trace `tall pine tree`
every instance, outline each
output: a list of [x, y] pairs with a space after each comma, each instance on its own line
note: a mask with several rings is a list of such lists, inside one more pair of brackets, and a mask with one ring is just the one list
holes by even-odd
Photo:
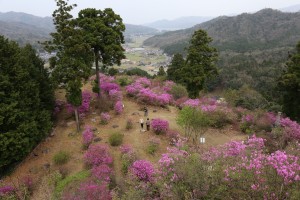
[[57, 84], [62, 83], [66, 84], [66, 97], [68, 102], [74, 107], [74, 111], [77, 127], [78, 132], [80, 128], [79, 125], [79, 121], [78, 108], [81, 104], [81, 95], [82, 80], [86, 79], [90, 76], [91, 72], [93, 57], [93, 53], [89, 44], [85, 42], [85, 34], [83, 30], [77, 28], [77, 22], [69, 12], [77, 5], [68, 5], [66, 1], [62, 0], [56, 0], [58, 8], [54, 12], [53, 14], [56, 31], [55, 33], [51, 33], [52, 41], [47, 42], [45, 46], [48, 51], [53, 51], [57, 52], [56, 57], [50, 60], [53, 71], [52, 76]]
[[216, 66], [214, 65], [218, 55], [217, 50], [208, 44], [212, 42], [212, 38], [209, 37], [205, 31], [200, 29], [201, 30], [195, 31], [190, 41], [190, 44], [187, 50], [187, 55], [186, 62], [184, 66], [180, 71], [181, 75], [180, 81], [186, 86], [190, 97], [196, 97], [199, 95], [199, 91], [202, 90], [206, 81], [213, 78], [218, 74]]
[[85, 41], [90, 45], [94, 52], [94, 56], [96, 68], [96, 78], [94, 87], [93, 91], [99, 95], [100, 95], [100, 91], [99, 66], [99, 62], [102, 62], [103, 65], [111, 66], [114, 64], [120, 65], [120, 61], [125, 58], [124, 51], [122, 45], [124, 42], [124, 38], [123, 33], [125, 30], [125, 26], [120, 16], [114, 13], [112, 9], [108, 8], [102, 11], [92, 8], [82, 9], [79, 13], [77, 20], [79, 28], [84, 32], [85, 37]]
[[180, 70], [184, 67], [185, 63], [185, 61], [182, 55], [180, 54], [175, 54], [172, 59], [171, 63], [168, 67], [167, 72], [167, 78], [172, 81], [177, 82], [179, 81], [181, 76], [180, 74]]

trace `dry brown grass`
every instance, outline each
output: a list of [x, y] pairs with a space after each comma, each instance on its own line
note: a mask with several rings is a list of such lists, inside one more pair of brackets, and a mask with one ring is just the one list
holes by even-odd
[[[24, 160], [6, 180], [13, 179], [30, 175], [35, 180], [36, 186], [32, 199], [36, 199], [41, 196], [44, 191], [42, 187], [44, 178], [50, 173], [59, 170], [59, 166], [55, 166], [52, 160], [53, 156], [59, 151], [66, 150], [70, 153], [71, 157], [69, 162], [63, 166], [67, 169], [69, 174], [74, 174], [84, 169], [83, 160], [84, 151], [81, 145], [81, 132], [70, 138], [69, 133], [76, 133], [76, 125], [73, 119], [63, 111], [59, 116], [54, 129], [54, 137], [49, 137], [44, 141], [33, 151], [37, 156], [32, 153]], [[95, 110], [91, 110], [87, 117], [81, 119], [81, 129], [86, 125], [97, 128], [96, 137], [100, 137], [103, 139], [99, 143], [103, 143], [108, 145], [108, 139], [110, 134], [117, 131], [124, 134], [123, 143], [131, 145], [135, 150], [139, 159], [146, 159], [156, 164], [161, 154], [165, 152], [169, 142], [165, 135], [156, 136], [152, 131], [146, 132], [140, 132], [139, 118], [144, 116], [141, 109], [144, 105], [137, 104], [134, 100], [125, 97], [123, 102], [125, 106], [124, 112], [120, 115], [116, 115], [112, 110], [110, 113], [112, 118], [107, 125], [100, 125], [100, 121], [99, 112], [95, 112]], [[206, 146], [222, 144], [231, 140], [243, 140], [245, 136], [241, 135], [230, 127], [221, 130], [211, 129], [206, 133]], [[170, 124], [170, 128], [173, 130], [181, 131], [180, 127], [176, 124], [176, 118], [178, 111], [175, 107], [169, 107], [169, 109], [151, 106], [148, 106], [150, 120], [154, 118], [160, 118], [168, 120]], [[114, 159], [114, 169], [116, 178], [116, 182], [121, 188], [124, 184], [121, 169], [121, 164], [119, 147], [110, 147], [110, 151]], [[161, 141], [159, 148], [155, 155], [149, 155], [146, 151], [148, 142], [151, 137], [158, 137]], [[129, 130], [125, 130], [128, 117], [133, 120], [133, 128]], [[57, 98], [64, 100], [64, 91], [60, 90], [56, 92]], [[83, 89], [91, 90], [91, 84], [86, 84]], [[50, 168], [46, 169], [44, 165], [50, 163]], [[118, 128], [112, 128], [113, 125], [118, 125]], [[48, 149], [49, 153], [42, 153]], [[135, 116], [131, 114], [136, 113]], [[94, 118], [96, 122], [92, 121]]]

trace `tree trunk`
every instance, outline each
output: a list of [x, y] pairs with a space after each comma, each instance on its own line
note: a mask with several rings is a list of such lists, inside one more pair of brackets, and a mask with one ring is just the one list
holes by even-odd
[[101, 93], [100, 88], [100, 83], [99, 70], [99, 66], [98, 59], [99, 61], [98, 56], [98, 50], [95, 49], [94, 52], [95, 59], [96, 73], [96, 78], [98, 90], [98, 97], [100, 97], [100, 91]]
[[77, 130], [78, 133], [80, 130], [79, 117], [78, 113], [78, 109], [77, 106], [74, 110], [76, 122]]

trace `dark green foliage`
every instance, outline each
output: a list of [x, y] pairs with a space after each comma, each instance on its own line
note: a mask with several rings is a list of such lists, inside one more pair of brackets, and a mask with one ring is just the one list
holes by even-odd
[[210, 82], [205, 83], [205, 89], [209, 91], [217, 87], [228, 89], [239, 89], [245, 84], [249, 85], [263, 95], [269, 101], [273, 101], [273, 110], [278, 110], [276, 103], [281, 97], [281, 93], [276, 88], [278, 79], [282, 73], [283, 68], [288, 52], [291, 52], [295, 43], [300, 40], [300, 13], [290, 13], [280, 12], [277, 10], [265, 9], [253, 14], [243, 14], [233, 17], [220, 17], [193, 27], [188, 29], [168, 32], [147, 39], [144, 44], [160, 48], [170, 55], [177, 53], [184, 54], [192, 33], [200, 28], [206, 30], [213, 39], [212, 45], [217, 48], [220, 53], [220, 58], [218, 63], [219, 75], [217, 82]]
[[185, 87], [181, 85], [175, 84], [177, 85], [173, 85], [170, 92], [168, 93], [172, 94], [175, 100], [179, 99], [183, 97], [187, 97], [188, 95], [188, 93]]
[[54, 100], [54, 92], [49, 80], [48, 73], [44, 68], [44, 64], [42, 60], [37, 57], [35, 52], [32, 47], [28, 45], [21, 49], [17, 44], [6, 39], [0, 35], [0, 167], [1, 171], [11, 164], [20, 160], [25, 156], [48, 134], [52, 127], [51, 116], [53, 110]]
[[132, 81], [127, 78], [129, 77], [123, 76], [121, 78], [120, 76], [117, 80], [117, 82], [120, 86], [124, 87], [122, 86], [126, 86], [130, 84], [131, 84]]
[[236, 107], [240, 106], [244, 108], [246, 108], [250, 110], [258, 109], [259, 108], [264, 109], [269, 107], [269, 104], [267, 100], [258, 92], [246, 85], [244, 85], [238, 90], [230, 90], [226, 91], [225, 96], [226, 100], [234, 106]]
[[112, 134], [111, 134], [109, 138], [109, 142], [111, 146], [118, 146], [122, 144], [124, 135], [119, 133], [114, 133]]
[[[78, 28], [84, 32], [84, 41], [90, 45], [94, 52], [95, 57], [96, 71], [96, 80], [99, 80], [99, 68], [98, 63], [99, 61], [103, 63], [103, 66], [111, 66], [114, 64], [120, 65], [120, 61], [125, 58], [124, 50], [121, 44], [125, 43], [123, 33], [125, 30], [125, 26], [123, 23], [122, 19], [119, 15], [115, 14], [111, 8], [107, 8], [103, 11], [92, 8], [82, 9], [78, 14], [76, 21]], [[98, 89], [98, 94], [100, 94], [100, 89]], [[100, 87], [97, 83], [96, 87]], [[96, 91], [96, 89], [93, 90]]]
[[108, 73], [110, 76], [114, 76], [118, 74], [118, 70], [112, 67], [112, 69], [111, 67], [108, 71]]
[[183, 68], [185, 64], [185, 60], [184, 60], [182, 55], [180, 54], [175, 54], [172, 59], [171, 63], [172, 64], [168, 66], [167, 74], [167, 78], [170, 80], [175, 81], [173, 82], [178, 82], [178, 80], [180, 80], [181, 75], [179, 70]]
[[160, 65], [159, 70], [157, 74], [157, 76], [166, 76], [166, 73], [162, 65], [161, 67]]
[[298, 42], [295, 54], [291, 55], [289, 59], [286, 64], [286, 68], [279, 81], [279, 87], [282, 91], [284, 95], [283, 96], [283, 109], [284, 113], [288, 115], [291, 118], [295, 120], [300, 121], [300, 42]]
[[148, 144], [148, 145], [146, 149], [146, 152], [149, 154], [154, 155], [157, 151], [159, 146], [157, 144], [153, 144], [152, 143]]
[[66, 97], [68, 102], [75, 107], [75, 113], [77, 128], [77, 132], [80, 129], [79, 124], [79, 118], [77, 108], [82, 103], [81, 94], [82, 80], [86, 79], [90, 76], [91, 72], [93, 57], [93, 53], [89, 44], [85, 42], [85, 32], [77, 27], [77, 22], [69, 12], [77, 5], [68, 5], [66, 1], [60, 0], [56, 0], [58, 8], [54, 12], [53, 14], [56, 31], [55, 33], [51, 33], [52, 41], [45, 42], [45, 49], [49, 51], [57, 51], [56, 57], [51, 60], [51, 67], [53, 68], [52, 77], [54, 81], [58, 84], [62, 83], [66, 84]]
[[214, 64], [217, 59], [217, 50], [209, 45], [213, 40], [208, 36], [206, 32], [200, 29], [194, 33], [190, 42], [190, 45], [187, 50], [187, 54], [186, 63], [180, 71], [182, 76], [180, 82], [184, 83], [186, 86], [190, 97], [198, 97], [200, 90], [202, 90], [206, 81], [214, 78], [218, 74], [217, 69]]
[[141, 76], [149, 78], [151, 77], [146, 71], [139, 68], [134, 68], [129, 70], [128, 71], [127, 69], [126, 74], [130, 76], [134, 75]]
[[69, 161], [70, 157], [69, 153], [64, 151], [59, 151], [61, 152], [56, 153], [53, 158], [53, 162], [57, 165], [61, 165], [67, 163]]

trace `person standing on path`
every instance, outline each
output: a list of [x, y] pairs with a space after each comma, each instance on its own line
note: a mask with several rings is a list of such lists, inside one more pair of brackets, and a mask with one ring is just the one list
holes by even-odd
[[150, 121], [148, 117], [146, 123], [147, 131], [150, 131]]
[[144, 126], [144, 122], [143, 118], [140, 118], [141, 130], [142, 131], [144, 131], [143, 126]]
[[148, 117], [148, 111], [147, 107], [144, 107], [144, 117]]

